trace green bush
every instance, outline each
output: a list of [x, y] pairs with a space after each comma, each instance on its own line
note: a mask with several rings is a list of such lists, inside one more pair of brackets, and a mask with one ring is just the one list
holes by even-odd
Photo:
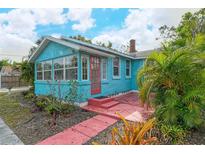
[[161, 124], [163, 125], [159, 126], [159, 129], [162, 135], [163, 135], [163, 139], [164, 139], [166, 143], [177, 144], [182, 144], [184, 139], [186, 136], [186, 132], [182, 127], [174, 125], [165, 125]]
[[72, 104], [68, 103], [62, 103], [61, 106], [61, 112], [64, 114], [68, 114], [76, 110], [76, 106]]
[[44, 108], [45, 110], [46, 111], [50, 114], [56, 113], [55, 114], [61, 113], [62, 109], [61, 111], [61, 105], [58, 103], [50, 103]]
[[44, 110], [47, 105], [46, 102], [42, 101], [38, 101], [37, 100], [36, 105], [40, 110]]
[[[159, 53], [155, 52], [150, 55], [146, 60], [144, 65], [138, 73], [138, 81], [140, 89], [139, 95], [142, 101], [146, 103], [150, 103], [155, 106], [155, 115], [158, 121], [162, 122], [167, 125], [173, 125], [181, 126], [185, 129], [197, 128], [201, 125], [204, 120], [202, 113], [205, 109], [205, 92], [205, 68], [203, 58], [201, 54], [188, 49], [182, 49], [171, 52], [165, 51]], [[153, 91], [155, 93], [155, 97], [150, 100], [150, 95]]]
[[31, 92], [27, 93], [24, 97], [26, 99], [33, 99], [35, 96], [35, 94]]
[[36, 99], [35, 104], [39, 109], [40, 110], [42, 111], [43, 110], [49, 113], [49, 114], [53, 114], [54, 112], [58, 114], [68, 114], [72, 112], [76, 109], [76, 106], [71, 103], [64, 103], [58, 100], [54, 97], [50, 96], [38, 96]]

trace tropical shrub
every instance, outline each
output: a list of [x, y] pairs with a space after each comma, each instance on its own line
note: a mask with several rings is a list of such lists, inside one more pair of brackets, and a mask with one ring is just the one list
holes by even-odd
[[119, 131], [118, 128], [113, 128], [112, 133], [112, 140], [110, 143], [110, 144], [115, 145], [138, 145], [153, 144], [157, 143], [157, 138], [151, 136], [151, 129], [152, 129], [154, 125], [155, 119], [151, 119], [143, 123], [144, 122], [136, 122], [132, 123], [125, 120], [125, 118], [118, 114], [122, 120], [124, 124], [123, 127], [122, 132]]
[[74, 103], [80, 99], [80, 97], [78, 93], [78, 82], [75, 80], [70, 80], [69, 83], [69, 88], [68, 92], [65, 97], [65, 101], [73, 104]]
[[23, 61], [20, 66], [20, 69], [22, 73], [21, 74], [21, 79], [22, 79], [27, 82], [31, 85], [34, 86], [34, 64], [32, 63], [27, 62], [29, 61]]
[[[158, 121], [165, 123], [163, 124], [177, 125], [181, 125], [185, 128], [195, 128], [202, 124], [203, 118], [202, 113], [205, 109], [205, 69], [205, 57], [204, 53], [192, 52], [192, 50], [188, 48], [184, 48], [171, 52], [167, 51], [155, 52], [150, 55], [146, 60], [143, 67], [141, 69], [138, 74], [137, 79], [140, 89], [139, 95], [143, 103], [150, 103], [154, 105], [156, 110], [155, 115]], [[155, 97], [152, 99], [150, 99], [150, 95], [153, 91], [155, 93]]]
[[159, 129], [162, 135], [163, 135], [162, 139], [163, 138], [165, 143], [167, 144], [171, 143], [169, 144], [182, 144], [184, 139], [186, 135], [186, 130], [180, 126], [171, 125], [167, 125], [161, 124], [158, 129]]

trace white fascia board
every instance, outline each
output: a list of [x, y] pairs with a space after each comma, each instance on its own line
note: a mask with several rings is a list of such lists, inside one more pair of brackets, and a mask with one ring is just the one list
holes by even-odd
[[54, 41], [65, 46], [72, 48], [78, 51], [83, 51], [88, 53], [95, 54], [107, 57], [114, 57], [113, 55], [106, 53], [93, 49], [89, 48], [85, 46], [79, 45], [77, 45], [73, 43], [68, 42], [61, 40], [60, 40], [53, 38], [48, 38], [49, 40]]
[[30, 62], [34, 62], [34, 61], [35, 56], [37, 56], [41, 50], [42, 47], [46, 45], [47, 45], [48, 41], [47, 43], [47, 38], [44, 38], [43, 40], [33, 54], [28, 60]]
[[80, 50], [91, 54], [94, 54], [106, 57], [116, 57], [114, 55], [110, 54], [100, 51], [93, 49], [91, 49], [87, 47], [82, 46], [81, 45]]

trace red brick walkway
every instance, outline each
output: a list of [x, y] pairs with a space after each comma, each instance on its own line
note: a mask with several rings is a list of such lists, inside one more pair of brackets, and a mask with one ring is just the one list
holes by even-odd
[[66, 129], [62, 132], [61, 132], [42, 141], [37, 144], [39, 145], [60, 145], [83, 144], [111, 125], [118, 121], [117, 120], [106, 116], [101, 115], [97, 115], [97, 116], [82, 122], [70, 128]]
[[[140, 103], [136, 92], [131, 92], [129, 93], [117, 96], [116, 95], [112, 101], [97, 105], [89, 104], [86, 106], [82, 108], [89, 111], [95, 112], [99, 114], [111, 117], [117, 119], [119, 119], [118, 115], [115, 113], [117, 112], [121, 114], [126, 119], [130, 121], [142, 121], [146, 120], [151, 113], [153, 113], [153, 111], [152, 109], [146, 110]], [[112, 106], [108, 108], [106, 108], [104, 107], [107, 106]], [[111, 104], [115, 104], [114, 106]]]
[[123, 116], [128, 120], [133, 121], [144, 121], [149, 115], [149, 114], [153, 112], [153, 110], [146, 110], [140, 104], [138, 100], [137, 93], [131, 92], [130, 93], [118, 96], [108, 102], [104, 103], [101, 103], [96, 105], [90, 104], [84, 107], [83, 108], [83, 109], [99, 113], [101, 115], [98, 115], [90, 119], [84, 121], [70, 128], [66, 129], [62, 132], [48, 138], [38, 143], [40, 145], [51, 145], [53, 144], [58, 145], [69, 144], [67, 145], [74, 144], [83, 144], [104, 130], [108, 127], [115, 123], [119, 118], [117, 114], [116, 116], [116, 112], [120, 113]]

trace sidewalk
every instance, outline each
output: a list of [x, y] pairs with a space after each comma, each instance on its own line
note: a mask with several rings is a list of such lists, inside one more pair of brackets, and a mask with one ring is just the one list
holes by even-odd
[[[13, 88], [12, 87], [11, 92], [20, 91], [26, 91], [30, 89], [31, 87], [32, 86], [28, 86], [24, 87], [19, 87]], [[8, 92], [10, 91], [6, 88], [0, 88], [0, 93], [3, 92], [1, 93]]]
[[0, 145], [23, 145], [23, 143], [14, 133], [4, 122], [0, 117]]

